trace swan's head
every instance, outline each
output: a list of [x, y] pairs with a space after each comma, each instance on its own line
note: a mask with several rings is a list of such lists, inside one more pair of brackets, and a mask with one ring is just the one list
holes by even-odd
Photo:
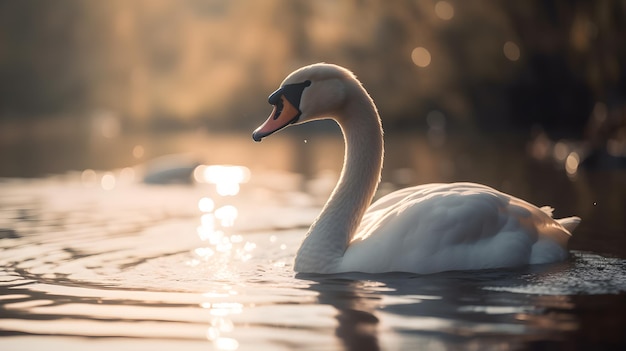
[[336, 117], [344, 104], [350, 88], [360, 84], [352, 73], [345, 68], [331, 64], [319, 63], [303, 67], [293, 72], [282, 82], [281, 87], [269, 96], [268, 102], [274, 107], [267, 120], [253, 132], [253, 139], [257, 141], [279, 130], [292, 124], [298, 124], [319, 119]]

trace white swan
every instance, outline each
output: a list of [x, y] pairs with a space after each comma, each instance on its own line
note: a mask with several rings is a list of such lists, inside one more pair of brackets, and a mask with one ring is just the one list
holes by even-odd
[[346, 145], [343, 169], [339, 181], [320, 214], [311, 226], [296, 256], [294, 268], [295, 272], [312, 273], [363, 272], [368, 273], [397, 272], [431, 273], [452, 270], [463, 270], [510, 267], [564, 260], [568, 254], [566, 247], [571, 232], [578, 224], [581, 218], [573, 217], [556, 220], [552, 219], [552, 209], [548, 207], [539, 208], [524, 201], [486, 186], [472, 183], [428, 184], [399, 190], [383, 197], [368, 207], [374, 195], [380, 178], [383, 155], [383, 136], [379, 115], [371, 98], [353, 74], [345, 68], [330, 64], [314, 64], [296, 70], [285, 79], [280, 88], [269, 97], [269, 103], [275, 106], [267, 121], [253, 132], [255, 142], [286, 126], [324, 118], [332, 118], [341, 126]]

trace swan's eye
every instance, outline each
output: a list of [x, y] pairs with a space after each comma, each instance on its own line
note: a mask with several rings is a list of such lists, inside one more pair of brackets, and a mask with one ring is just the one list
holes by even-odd
[[274, 118], [274, 120], [278, 119], [284, 107], [284, 105], [282, 100], [283, 99], [279, 100], [275, 103], [276, 111], [273, 118]]

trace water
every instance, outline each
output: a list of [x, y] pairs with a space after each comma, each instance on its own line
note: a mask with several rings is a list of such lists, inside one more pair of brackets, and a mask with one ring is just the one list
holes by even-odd
[[[624, 243], [622, 219], [612, 217], [606, 222], [603, 204], [624, 201], [610, 197], [620, 191], [593, 192], [593, 204], [571, 202], [566, 194], [560, 200], [566, 211], [602, 208], [602, 212], [579, 213], [586, 221], [572, 241], [572, 257], [563, 263], [502, 270], [452, 272], [430, 275], [397, 274], [293, 275], [292, 261], [304, 232], [319, 210], [336, 177], [336, 168], [310, 177], [284, 170], [252, 169], [247, 183], [229, 183], [238, 173], [220, 168], [227, 175], [212, 182], [192, 185], [144, 185], [134, 170], [75, 172], [32, 179], [3, 179], [0, 187], [0, 349], [131, 350], [302, 350], [497, 349], [622, 349], [626, 343], [626, 261], [622, 258]], [[407, 178], [406, 167], [391, 158], [387, 177]], [[505, 170], [490, 176], [509, 180], [508, 187], [525, 189]], [[582, 180], [567, 181], [551, 187], [582, 188]], [[542, 186], [524, 195], [541, 199]], [[557, 178], [562, 174], [555, 170], [543, 173]], [[391, 142], [387, 150], [402, 149]], [[594, 232], [594, 225], [610, 229]], [[382, 192], [395, 186], [386, 183]], [[613, 249], [602, 250], [611, 242]]]

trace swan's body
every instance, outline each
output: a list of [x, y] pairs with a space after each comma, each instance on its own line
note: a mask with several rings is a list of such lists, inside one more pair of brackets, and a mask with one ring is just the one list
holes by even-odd
[[325, 118], [333, 118], [341, 127], [346, 143], [344, 166], [338, 183], [321, 213], [311, 226], [296, 256], [294, 269], [298, 272], [311, 273], [364, 272], [370, 273], [397, 272], [431, 273], [440, 271], [512, 267], [530, 264], [557, 262], [567, 258], [566, 246], [571, 232], [581, 220], [577, 217], [554, 220], [548, 207], [539, 208], [524, 201], [482, 185], [470, 183], [430, 184], [403, 189], [392, 193], [378, 200], [368, 208], [376, 190], [382, 169], [383, 147], [382, 127], [375, 105], [361, 84], [351, 72], [338, 66], [326, 64], [316, 64], [299, 69], [288, 76], [279, 90], [270, 96], [270, 103], [276, 106], [267, 121], [253, 133], [256, 141], [290, 124]]

